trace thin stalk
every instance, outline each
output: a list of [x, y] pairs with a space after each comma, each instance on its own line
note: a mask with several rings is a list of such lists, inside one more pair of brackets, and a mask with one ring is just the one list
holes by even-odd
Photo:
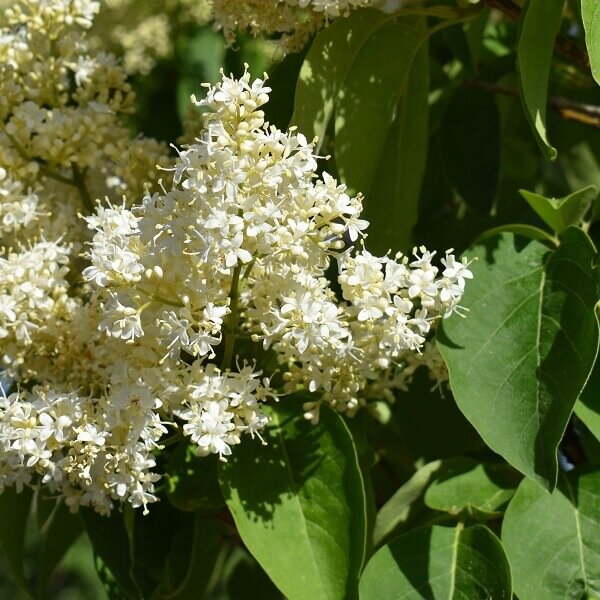
[[134, 288], [138, 291], [152, 299], [160, 303], [179, 308], [183, 307], [184, 303], [180, 301], [175, 301], [159, 294], [154, 292], [149, 292], [137, 284]]
[[13, 136], [4, 130], [5, 135], [23, 159], [29, 161], [34, 160], [39, 164], [40, 172], [44, 175], [59, 182], [76, 188], [79, 194], [86, 211], [90, 214], [95, 212], [95, 205], [85, 185], [85, 171], [81, 172], [75, 164], [72, 168], [73, 177], [69, 178], [53, 171], [46, 166], [37, 159], [30, 157], [25, 150]]
[[40, 172], [44, 175], [50, 178], [60, 182], [66, 185], [74, 186], [73, 180], [52, 171], [46, 167], [40, 164]]
[[175, 433], [168, 437], [160, 440], [159, 445], [162, 447], [168, 447], [173, 445], [184, 439], [181, 429], [175, 432]]
[[83, 204], [88, 213], [91, 214], [95, 212], [95, 206], [85, 184], [85, 171], [79, 171], [79, 168], [74, 164], [72, 168], [73, 176], [73, 184], [78, 191]]
[[241, 263], [238, 263], [234, 270], [229, 296], [230, 300], [230, 312], [227, 317], [224, 324], [225, 340], [225, 345], [223, 358], [221, 366], [221, 370], [229, 369], [232, 361], [235, 345], [238, 318], [239, 286], [242, 267]]
[[[558, 96], [550, 96], [547, 101], [548, 107], [560, 114], [561, 117], [567, 120], [572, 120], [596, 128], [600, 128], [600, 106], [577, 102]], [[494, 93], [516, 98], [520, 97], [520, 93], [517, 89], [500, 85], [485, 81], [474, 79], [465, 81], [468, 86], [477, 88], [489, 93]]]

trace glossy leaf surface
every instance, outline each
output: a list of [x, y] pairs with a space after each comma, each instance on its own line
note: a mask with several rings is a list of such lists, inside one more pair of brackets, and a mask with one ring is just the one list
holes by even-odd
[[545, 157], [552, 160], [556, 158], [558, 151], [549, 143], [546, 127], [546, 109], [548, 85], [554, 42], [560, 26], [564, 0], [527, 0], [521, 16], [520, 33], [517, 49], [517, 58], [524, 110], [539, 145]]
[[594, 310], [599, 296], [595, 247], [581, 230], [571, 228], [565, 232], [559, 248], [553, 252], [541, 243], [509, 234], [486, 239], [471, 250], [468, 255], [479, 259], [472, 264], [474, 277], [461, 303], [469, 310], [469, 318], [446, 320], [438, 337], [438, 345], [448, 365], [452, 389], [459, 407], [491, 448], [503, 456], [515, 467], [548, 489], [554, 488], [557, 475], [556, 452], [576, 400], [593, 366], [598, 346], [598, 326]]
[[400, 598], [414, 599], [423, 598], [459, 600], [464, 599], [510, 599], [512, 595], [510, 569], [500, 541], [487, 527], [480, 525], [465, 528], [460, 524], [454, 528], [437, 526], [418, 529], [405, 534], [382, 548], [373, 556], [367, 565], [360, 582], [360, 600], [394, 600]]
[[356, 450], [348, 430], [341, 417], [327, 406], [323, 406], [318, 425], [314, 426], [303, 418], [301, 406], [303, 399], [290, 397], [282, 400], [272, 413], [272, 423], [265, 438], [267, 445], [250, 439], [221, 467], [221, 483], [223, 492], [240, 534], [246, 545], [274, 582], [285, 595], [299, 600], [316, 598], [338, 599], [355, 597], [359, 574], [364, 560], [366, 544], [366, 501]]
[[560, 475], [557, 487], [551, 495], [530, 481], [524, 480], [508, 507], [502, 527], [502, 538], [511, 567], [514, 579], [515, 592], [521, 600], [576, 598], [592, 598], [600, 595], [600, 473], [581, 471]]

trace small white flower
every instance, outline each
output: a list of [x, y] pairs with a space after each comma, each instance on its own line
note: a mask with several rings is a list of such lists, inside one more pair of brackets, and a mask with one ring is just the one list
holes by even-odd
[[99, 432], [95, 425], [88, 424], [78, 433], [77, 438], [78, 441], [87, 442], [97, 446], [104, 446], [106, 438], [108, 436], [108, 432]]

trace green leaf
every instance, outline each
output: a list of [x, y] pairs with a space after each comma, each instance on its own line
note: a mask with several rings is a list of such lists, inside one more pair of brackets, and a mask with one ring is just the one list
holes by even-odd
[[595, 248], [585, 233], [570, 227], [563, 236], [559, 247], [554, 253], [541, 243], [509, 234], [502, 234], [476, 245], [467, 255], [479, 259], [471, 264], [474, 277], [467, 287], [461, 304], [469, 310], [466, 320], [451, 318], [444, 322], [438, 336], [438, 346], [448, 366], [452, 390], [459, 407], [489, 446], [515, 467], [548, 489], [554, 488], [557, 475], [557, 450], [575, 402], [592, 368], [598, 349], [598, 326], [594, 308], [600, 296]]
[[58, 505], [56, 499], [47, 496], [47, 490], [38, 488], [35, 492], [32, 502], [32, 511], [35, 517], [34, 521], [37, 529], [41, 531], [48, 523]]
[[138, 596], [131, 596], [124, 592], [110, 570], [98, 554], [94, 554], [94, 566], [104, 592], [108, 600], [120, 600], [140, 597]]
[[98, 571], [103, 583], [106, 578], [102, 576], [103, 570], [107, 569], [125, 598], [136, 599], [141, 598], [141, 593], [132, 575], [133, 567], [130, 552], [129, 539], [122, 514], [114, 510], [110, 516], [101, 516], [90, 508], [81, 508], [80, 512], [85, 528], [93, 547], [95, 556], [101, 560], [97, 562]]
[[248, 548], [283, 594], [296, 600], [320, 598], [327, 599], [354, 598], [356, 594], [359, 574], [365, 557], [366, 539], [366, 505], [364, 488], [355, 447], [343, 419], [327, 405], [322, 406], [318, 425], [314, 425], [302, 418], [302, 404], [306, 398], [289, 397], [281, 400], [271, 413], [272, 422], [264, 435], [267, 445], [263, 446], [256, 440], [247, 439], [222, 466], [220, 474], [223, 492], [242, 539]]
[[[575, 446], [575, 451], [582, 450], [585, 457], [591, 463], [596, 464], [600, 464], [600, 442], [597, 438], [583, 422], [580, 420], [574, 422], [574, 429], [576, 434], [577, 444], [579, 447]], [[581, 457], [578, 453], [577, 458]]]
[[468, 42], [466, 32], [463, 27], [453, 27], [445, 29], [441, 32], [441, 39], [452, 54], [453, 58], [457, 59], [461, 64], [466, 74], [472, 77], [476, 75], [476, 68], [473, 59], [473, 55], [471, 51], [471, 47]]
[[561, 473], [557, 487], [551, 495], [528, 480], [523, 481], [505, 513], [502, 529], [502, 538], [513, 574], [515, 591], [520, 600], [548, 600], [570, 598], [591, 598], [600, 596], [600, 473], [597, 468], [592, 471]]
[[600, 361], [596, 360], [593, 370], [575, 406], [575, 413], [579, 419], [583, 422], [593, 435], [600, 441]]
[[370, 189], [365, 189], [365, 198], [363, 216], [370, 221], [368, 247], [376, 253], [383, 254], [390, 249], [408, 250], [413, 243], [412, 232], [418, 218], [418, 208], [421, 188], [427, 160], [428, 142], [428, 121], [429, 115], [427, 103], [428, 87], [428, 51], [425, 43], [417, 54], [413, 62], [405, 92], [400, 99], [383, 148], [374, 181]]
[[395, 535], [403, 531], [416, 515], [422, 514], [425, 510], [423, 500], [425, 492], [442, 465], [442, 461], [436, 460], [423, 466], [403, 485], [389, 499], [381, 508], [377, 514], [373, 536], [374, 546], [378, 547]]
[[[302, 66], [296, 89], [294, 112], [291, 119], [291, 125], [296, 125], [308, 138], [312, 135], [319, 138], [317, 150], [321, 147], [339, 97], [342, 86], [347, 75], [364, 46], [374, 32], [390, 21], [413, 16], [434, 17], [444, 20], [436, 26], [438, 30], [451, 24], [473, 19], [481, 13], [481, 7], [468, 8], [442, 5], [429, 7], [417, 5], [400, 8], [391, 15], [379, 10], [367, 8], [355, 11], [347, 18], [337, 19], [328, 27], [317, 34]], [[370, 65], [380, 67], [379, 62], [399, 65], [404, 59], [403, 55], [394, 55], [393, 60], [389, 60], [389, 52]], [[368, 119], [378, 116], [371, 114]], [[401, 39], [393, 43], [403, 43]]]
[[592, 73], [596, 81], [600, 84], [600, 5], [597, 0], [581, 0], [581, 10], [585, 33], [585, 37]]
[[225, 504], [219, 486], [217, 473], [219, 460], [217, 456], [199, 457], [196, 453], [196, 446], [185, 440], [181, 441], [169, 457], [166, 466], [167, 480], [168, 478], [167, 495], [170, 502], [178, 509], [184, 511], [193, 511], [200, 510], [207, 514], [220, 510]]
[[377, 507], [375, 495], [375, 489], [372, 478], [372, 469], [375, 458], [375, 450], [369, 437], [375, 422], [373, 415], [366, 411], [359, 411], [353, 418], [344, 420], [348, 428], [354, 444], [358, 458], [361, 471], [365, 495], [366, 513], [366, 555], [370, 556], [373, 551], [373, 532], [377, 511]]
[[477, 75], [478, 65], [483, 62], [486, 51], [484, 44], [484, 35], [489, 23], [489, 10], [482, 10], [481, 14], [473, 20], [465, 23], [461, 28], [464, 32], [464, 35], [469, 48], [471, 58], [470, 62], [472, 67], [471, 73]]
[[432, 483], [425, 492], [424, 499], [426, 505], [433, 509], [447, 512], [454, 516], [464, 513], [470, 516], [487, 518], [499, 516], [502, 508], [514, 494], [520, 479], [513, 469], [503, 463], [494, 463], [484, 464], [474, 459], [461, 457], [444, 461], [435, 475]]
[[316, 135], [319, 139], [318, 150], [323, 142], [326, 130], [333, 114], [335, 103], [344, 80], [349, 70], [365, 42], [377, 28], [389, 19], [389, 15], [377, 10], [366, 9], [353, 12], [348, 18], [338, 19], [316, 36], [302, 66], [296, 89], [294, 112], [290, 121], [291, 125], [295, 125], [308, 137]]
[[269, 73], [268, 85], [272, 90], [270, 97], [269, 102], [261, 107], [265, 114], [265, 120], [282, 130], [286, 130], [289, 124], [293, 113], [295, 92], [297, 83], [302, 65], [306, 56], [307, 49], [300, 52], [287, 54]]
[[527, 0], [523, 9], [520, 24], [520, 33], [517, 48], [517, 61], [520, 80], [522, 99], [524, 110], [542, 152], [547, 159], [554, 160], [557, 155], [556, 149], [549, 144], [546, 128], [546, 111], [548, 84], [555, 38], [559, 31], [563, 8], [564, 0]]
[[448, 459], [434, 461], [423, 466], [403, 485], [389, 499], [378, 512], [373, 536], [375, 547], [379, 547], [393, 537], [425, 522], [435, 514], [430, 509], [447, 512], [454, 516], [464, 513], [471, 517], [490, 518], [500, 515], [498, 511], [513, 495], [520, 478], [515, 471], [505, 464], [483, 464], [472, 458], [456, 457]]
[[23, 560], [24, 554], [24, 539], [33, 495], [30, 488], [24, 487], [20, 494], [13, 488], [6, 488], [0, 495], [0, 546], [11, 569], [11, 575], [20, 588], [28, 594], [28, 584], [25, 576]]
[[510, 569], [500, 541], [487, 527], [480, 525], [465, 528], [460, 524], [454, 528], [437, 526], [415, 530], [405, 534], [379, 550], [368, 563], [360, 582], [360, 600], [395, 600], [399, 598], [413, 598], [486, 600], [491, 598], [495, 600], [510, 599], [512, 595]]
[[150, 597], [156, 590], [164, 577], [164, 572], [175, 535], [182, 528], [189, 533], [192, 527], [189, 514], [177, 510], [162, 497], [160, 501], [150, 506], [148, 514], [144, 515], [142, 510], [132, 508], [131, 530], [129, 543], [132, 566], [131, 574], [144, 599]]
[[498, 184], [500, 161], [500, 119], [494, 96], [482, 90], [464, 85], [456, 90], [447, 107], [441, 130], [441, 138], [447, 172], [453, 184], [465, 202], [474, 210], [482, 214], [488, 214], [494, 201]]
[[553, 247], [557, 245], [557, 240], [546, 231], [535, 226], [520, 224], [507, 224], [487, 230], [480, 234], [474, 243], [479, 243], [489, 238], [491, 238], [503, 233], [511, 233], [545, 243], [549, 244]]
[[186, 600], [190, 598], [201, 598], [211, 578], [222, 547], [225, 530], [224, 524], [219, 521], [210, 519], [196, 512], [193, 521], [192, 533], [189, 528], [179, 528], [174, 537], [167, 563], [160, 598], [166, 600]]
[[[451, 396], [441, 394], [439, 389], [432, 389], [434, 382], [426, 368], [421, 368], [416, 371], [408, 391], [397, 394], [397, 400], [391, 410], [391, 420], [386, 432], [379, 433], [385, 440], [384, 451], [390, 461], [395, 453], [411, 457], [411, 462], [429, 462], [436, 459], [468, 454], [486, 447], [477, 432], [457, 407]], [[432, 423], [431, 414], [436, 416]], [[379, 438], [375, 442], [379, 447]]]
[[594, 200], [598, 193], [597, 187], [591, 185], [570, 194], [562, 198], [547, 198], [541, 195], [525, 190], [519, 190], [519, 192], [537, 214], [541, 217], [543, 221], [557, 233], [561, 234], [570, 226], [577, 226], [581, 224], [585, 215], [591, 207]]
[[59, 499], [53, 503], [55, 506], [50, 516], [46, 521], [41, 529], [42, 541], [41, 554], [36, 564], [36, 583], [39, 598], [47, 595], [46, 587], [54, 570], [58, 566], [66, 552], [79, 537], [83, 530], [83, 524], [78, 515], [71, 513], [63, 501]]
[[[548, 121], [560, 152], [560, 161], [559, 165], [564, 175], [566, 188], [557, 193], [562, 195], [573, 190], [578, 190], [590, 185], [600, 189], [600, 129], [591, 128], [587, 125], [566, 119], [556, 112], [551, 112], [548, 116]], [[575, 97], [577, 101], [589, 104], [598, 104], [600, 88], [586, 80], [586, 88], [585, 93], [578, 93]], [[562, 89], [558, 88], [556, 94], [569, 95], [576, 85], [572, 83], [565, 83]], [[519, 187], [529, 187], [536, 189], [530, 184], [518, 183]], [[595, 219], [600, 206], [596, 202]]]
[[[425, 44], [429, 34], [425, 19], [421, 17], [405, 17], [396, 22], [382, 26], [368, 38], [357, 55], [341, 86], [336, 106], [334, 154], [341, 179], [355, 192], [364, 193], [365, 218], [370, 221], [370, 249], [377, 253], [384, 253], [391, 248], [397, 250], [410, 248], [412, 228], [417, 220], [419, 194], [427, 156], [428, 130], [428, 56]], [[393, 61], [384, 59], [391, 54], [396, 57]]]
[[[548, 164], [541, 156], [538, 149], [537, 143], [531, 133], [531, 128], [521, 105], [512, 98], [497, 96], [496, 100], [499, 108], [501, 119], [501, 156], [500, 179], [495, 204], [495, 211], [501, 223], [531, 223], [531, 210], [516, 192], [519, 188], [528, 187], [535, 190], [541, 177], [540, 170]], [[498, 85], [514, 88], [519, 86], [517, 73], [506, 73], [497, 81]], [[512, 67], [513, 57], [509, 56], [507, 61]]]

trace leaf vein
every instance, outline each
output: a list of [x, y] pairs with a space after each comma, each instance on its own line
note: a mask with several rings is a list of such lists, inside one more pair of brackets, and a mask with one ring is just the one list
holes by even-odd
[[475, 360], [487, 346], [491, 343], [493, 339], [504, 327], [521, 309], [527, 303], [540, 291], [538, 290], [530, 294], [517, 305], [502, 321], [495, 329], [470, 359], [470, 364], [465, 376], [468, 377], [472, 369], [475, 365]]

